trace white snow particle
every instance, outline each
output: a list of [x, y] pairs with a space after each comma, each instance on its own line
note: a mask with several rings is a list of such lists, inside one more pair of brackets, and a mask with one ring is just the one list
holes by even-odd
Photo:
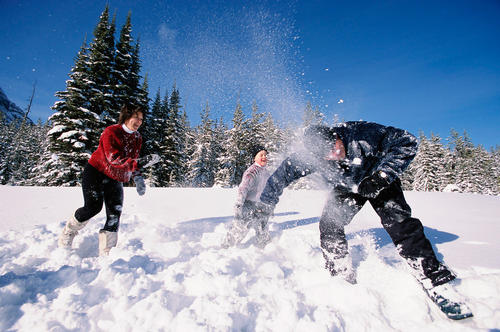
[[357, 165], [361, 165], [362, 162], [361, 159], [356, 157], [356, 158], [353, 159], [352, 164]]

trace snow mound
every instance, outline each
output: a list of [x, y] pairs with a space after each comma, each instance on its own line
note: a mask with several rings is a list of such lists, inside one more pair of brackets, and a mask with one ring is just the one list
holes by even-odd
[[[125, 201], [117, 247], [112, 250], [109, 257], [98, 257], [97, 234], [105, 219], [101, 213], [76, 237], [72, 251], [57, 248], [57, 238], [64, 224], [65, 217], [81, 204], [80, 188], [27, 188], [2, 186], [0, 190], [1, 199], [15, 209], [15, 197], [30, 197], [29, 208], [0, 212], [4, 222], [0, 234], [0, 330], [35, 331], [83, 330], [90, 331], [116, 330], [121, 331], [377, 331], [462, 331], [493, 330], [500, 327], [500, 266], [497, 242], [491, 233], [498, 234], [499, 199], [490, 196], [432, 193], [409, 193], [408, 201], [421, 216], [427, 234], [437, 252], [462, 278], [458, 290], [467, 300], [475, 315], [472, 319], [457, 322], [447, 319], [429, 299], [412, 276], [369, 207], [365, 207], [346, 230], [358, 284], [352, 285], [343, 280], [331, 277], [323, 267], [324, 263], [319, 246], [318, 222], [325, 193], [318, 191], [285, 191], [271, 224], [272, 242], [264, 249], [256, 248], [252, 230], [240, 246], [222, 250], [220, 246], [231, 218], [232, 204], [237, 194], [234, 189], [171, 189], [149, 188], [146, 196], [138, 197], [133, 188], [125, 188]], [[476, 248], [484, 255], [483, 261], [475, 259]], [[446, 212], [451, 218], [440, 218]]]

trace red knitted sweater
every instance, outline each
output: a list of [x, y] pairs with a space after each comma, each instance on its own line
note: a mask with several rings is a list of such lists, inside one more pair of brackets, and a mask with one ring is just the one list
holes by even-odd
[[104, 130], [100, 138], [99, 145], [96, 151], [90, 156], [89, 163], [99, 171], [111, 178], [121, 182], [129, 182], [133, 171], [137, 170], [137, 164], [136, 159], [138, 158], [142, 142], [142, 137], [138, 132], [128, 133], [123, 129], [121, 124], [117, 124], [108, 127]]

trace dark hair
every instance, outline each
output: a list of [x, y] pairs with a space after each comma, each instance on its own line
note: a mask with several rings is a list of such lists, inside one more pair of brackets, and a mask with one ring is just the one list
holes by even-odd
[[144, 113], [141, 107], [139, 106], [134, 105], [130, 104], [124, 104], [121, 109], [118, 122], [119, 124], [123, 124], [129, 119], [133, 117], [136, 113], [140, 112], [144, 114]]

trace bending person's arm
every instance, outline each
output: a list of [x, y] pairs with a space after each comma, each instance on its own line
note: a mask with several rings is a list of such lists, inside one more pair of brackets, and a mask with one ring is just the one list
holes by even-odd
[[312, 166], [300, 161], [296, 155], [292, 155], [284, 160], [269, 178], [265, 187], [260, 197], [261, 202], [271, 205], [276, 205], [284, 189], [294, 181], [315, 171]]

